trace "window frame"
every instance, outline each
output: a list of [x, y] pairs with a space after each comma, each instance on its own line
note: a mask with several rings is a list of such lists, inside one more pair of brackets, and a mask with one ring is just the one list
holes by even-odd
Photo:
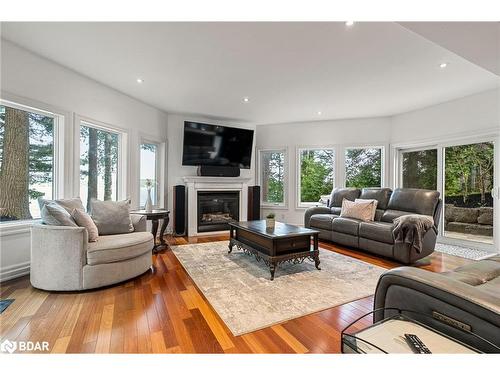
[[346, 146], [343, 147], [342, 158], [342, 165], [341, 167], [343, 172], [342, 175], [343, 176], [342, 181], [342, 187], [347, 187], [346, 160], [346, 154], [347, 150], [354, 149], [381, 149], [381, 184], [380, 188], [384, 187], [386, 182], [386, 177], [385, 179], [386, 171], [386, 154], [384, 145], [376, 144], [373, 145], [369, 144], [370, 145]]
[[288, 173], [289, 169], [288, 148], [286, 147], [278, 147], [274, 148], [259, 149], [257, 152], [257, 177], [258, 185], [262, 187], [262, 173], [261, 173], [263, 169], [262, 164], [262, 153], [266, 152], [283, 153], [284, 163], [283, 195], [283, 203], [278, 203], [264, 202], [263, 195], [263, 190], [261, 187], [260, 197], [261, 207], [265, 209], [279, 209], [288, 210], [288, 190], [289, 184]]
[[329, 145], [321, 146], [315, 145], [313, 146], [300, 146], [296, 147], [296, 179], [297, 183], [296, 186], [296, 208], [301, 209], [313, 207], [319, 204], [318, 202], [302, 202], [301, 199], [301, 152], [305, 150], [333, 150], [333, 176], [332, 191], [336, 186], [338, 179], [338, 154], [337, 149], [339, 148], [334, 145]]
[[74, 119], [73, 155], [74, 159], [73, 168], [73, 196], [80, 196], [80, 126], [89, 126], [102, 131], [112, 132], [118, 135], [118, 149], [117, 172], [117, 201], [130, 198], [127, 184], [129, 174], [128, 167], [128, 133], [125, 129], [105, 123], [83, 116], [75, 114]]
[[154, 141], [144, 135], [139, 138], [139, 143], [138, 148], [139, 152], [138, 165], [138, 189], [137, 200], [139, 208], [143, 208], [140, 199], [140, 192], [141, 186], [140, 182], [141, 166], [141, 148], [142, 144], [152, 144], [156, 146], [155, 163], [156, 191], [155, 199], [153, 202], [153, 207], [158, 208], [162, 205], [162, 201], [163, 181], [162, 177], [163, 163], [162, 164], [163, 156], [164, 143]]
[[[53, 156], [52, 189], [52, 199], [60, 199], [64, 197], [65, 187], [65, 159], [64, 155], [65, 145], [64, 129], [65, 119], [67, 115], [64, 112], [45, 104], [27, 99], [3, 93], [0, 99], [0, 105], [17, 109], [27, 112], [49, 117], [53, 118]], [[7, 234], [6, 228], [12, 228], [13, 234], [25, 230], [18, 227], [30, 226], [34, 223], [39, 222], [41, 218], [34, 218], [32, 219], [18, 220], [12, 221], [0, 222], [0, 227], [2, 227], [2, 235], [8, 235], [11, 231], [10, 229]]]

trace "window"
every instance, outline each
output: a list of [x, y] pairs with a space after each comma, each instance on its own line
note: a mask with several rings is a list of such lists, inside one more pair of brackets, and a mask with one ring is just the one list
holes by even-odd
[[102, 200], [117, 200], [118, 192], [118, 176], [119, 142], [120, 135], [116, 132], [103, 129], [87, 122], [81, 122], [80, 129], [80, 198], [89, 211], [90, 205], [90, 199], [95, 198]]
[[157, 176], [158, 164], [158, 145], [153, 143], [142, 143], [140, 146], [140, 206], [144, 208], [147, 198], [147, 185], [148, 179], [151, 184], [151, 199], [154, 205], [158, 204], [158, 180]]
[[313, 148], [309, 149], [299, 149], [299, 176], [299, 199], [300, 205], [318, 202], [321, 196], [330, 194], [334, 185], [334, 177], [335, 153], [333, 148]]
[[369, 187], [382, 187], [382, 168], [383, 162], [382, 157], [383, 151], [383, 147], [361, 147], [359, 148], [346, 148], [345, 153], [345, 186], [348, 187], [362, 188]]
[[262, 188], [262, 205], [285, 206], [285, 150], [267, 150], [265, 151], [259, 151], [260, 167], [260, 184]]
[[54, 145], [56, 122], [56, 115], [16, 105], [0, 105], [0, 221], [23, 220], [35, 219], [41, 217], [37, 201], [39, 197], [52, 199], [54, 194], [54, 172], [55, 168], [54, 153]]
[[437, 190], [437, 178], [438, 164], [437, 149], [424, 149], [426, 150], [407, 151], [403, 151], [401, 160], [402, 164], [402, 188], [413, 188], [422, 189]]

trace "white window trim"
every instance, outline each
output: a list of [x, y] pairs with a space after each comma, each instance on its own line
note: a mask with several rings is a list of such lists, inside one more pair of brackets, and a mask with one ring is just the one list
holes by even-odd
[[[50, 117], [54, 118], [54, 132], [53, 141], [54, 145], [52, 193], [53, 199], [59, 199], [64, 197], [65, 187], [65, 157], [64, 153], [65, 145], [65, 139], [64, 135], [65, 129], [65, 119], [70, 115], [65, 112], [46, 104], [20, 97], [5, 92], [1, 92], [0, 105], [18, 109], [28, 112]], [[5, 235], [16, 234], [26, 231], [35, 223], [41, 222], [39, 217], [35, 219], [3, 222], [0, 223], [1, 232], [0, 237]]]
[[153, 141], [153, 137], [141, 135], [139, 141], [138, 169], [139, 175], [138, 187], [137, 200], [139, 207], [141, 207], [140, 196], [140, 188], [141, 158], [140, 160], [141, 146], [143, 144], [152, 144], [156, 145], [156, 166], [155, 170], [156, 180], [157, 185], [156, 188], [156, 193], [155, 202], [152, 203], [155, 208], [160, 208], [161, 206], [165, 206], [165, 201], [163, 192], [165, 187], [164, 183], [165, 169], [165, 157], [166, 153], [165, 150], [166, 146], [164, 142]]
[[105, 131], [117, 133], [118, 137], [117, 185], [117, 200], [129, 199], [128, 182], [129, 173], [128, 169], [129, 161], [128, 157], [129, 153], [128, 132], [126, 129], [98, 121], [81, 115], [75, 114], [74, 117], [74, 129], [73, 146], [74, 152], [73, 175], [73, 196], [80, 196], [80, 126], [84, 123], [90, 125], [94, 128]]
[[296, 189], [296, 209], [302, 209], [312, 207], [318, 205], [318, 202], [301, 202], [301, 164], [300, 159], [301, 151], [306, 150], [333, 150], [333, 168], [334, 174], [333, 178], [332, 189], [335, 187], [338, 179], [338, 176], [337, 176], [339, 168], [337, 167], [338, 163], [337, 159], [338, 155], [338, 147], [334, 145], [316, 146], [318, 145], [310, 146], [305, 146], [301, 145], [296, 147], [296, 182], [297, 180]]
[[263, 197], [263, 190], [261, 189], [260, 195], [261, 208], [268, 209], [279, 209], [288, 210], [288, 189], [289, 183], [288, 174], [289, 168], [288, 147], [277, 147], [275, 148], [258, 149], [257, 154], [258, 159], [256, 169], [258, 185], [262, 187], [262, 178], [261, 174], [262, 170], [262, 158], [261, 156], [263, 152], [273, 152], [277, 153], [279, 152], [283, 153], [284, 157], [284, 166], [283, 197], [284, 203], [276, 203], [264, 202]]
[[342, 187], [346, 187], [346, 165], [345, 161], [346, 151], [352, 149], [381, 149], [381, 184], [380, 188], [385, 187], [386, 181], [386, 148], [384, 145], [376, 144], [372, 145], [371, 145], [343, 146], [342, 159], [342, 164], [341, 162], [343, 172], [342, 175], [343, 179], [342, 180]]

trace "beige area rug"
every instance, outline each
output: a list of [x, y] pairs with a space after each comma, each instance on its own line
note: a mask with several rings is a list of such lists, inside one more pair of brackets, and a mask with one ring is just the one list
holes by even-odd
[[333, 252], [320, 249], [321, 270], [316, 269], [313, 262], [307, 261], [295, 265], [286, 263], [279, 266], [276, 272], [274, 281], [270, 281], [270, 271], [263, 262], [257, 262], [254, 256], [247, 255], [235, 247], [232, 253], [228, 254], [227, 241], [194, 244], [171, 247], [174, 253], [188, 273], [233, 334], [237, 336], [368, 296], [373, 294], [379, 277], [385, 269]]

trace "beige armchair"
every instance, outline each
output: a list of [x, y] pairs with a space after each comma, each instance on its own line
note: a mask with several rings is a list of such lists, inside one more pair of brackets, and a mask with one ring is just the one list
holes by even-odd
[[55, 291], [71, 291], [91, 289], [113, 284], [135, 277], [147, 271], [152, 265], [152, 250], [154, 243], [152, 234], [146, 231], [146, 216], [131, 215], [134, 232], [123, 234], [100, 236], [97, 242], [88, 243], [88, 234], [86, 229], [82, 227], [54, 226], [39, 224], [33, 226], [31, 232], [31, 264], [30, 279], [33, 286], [40, 289]]

